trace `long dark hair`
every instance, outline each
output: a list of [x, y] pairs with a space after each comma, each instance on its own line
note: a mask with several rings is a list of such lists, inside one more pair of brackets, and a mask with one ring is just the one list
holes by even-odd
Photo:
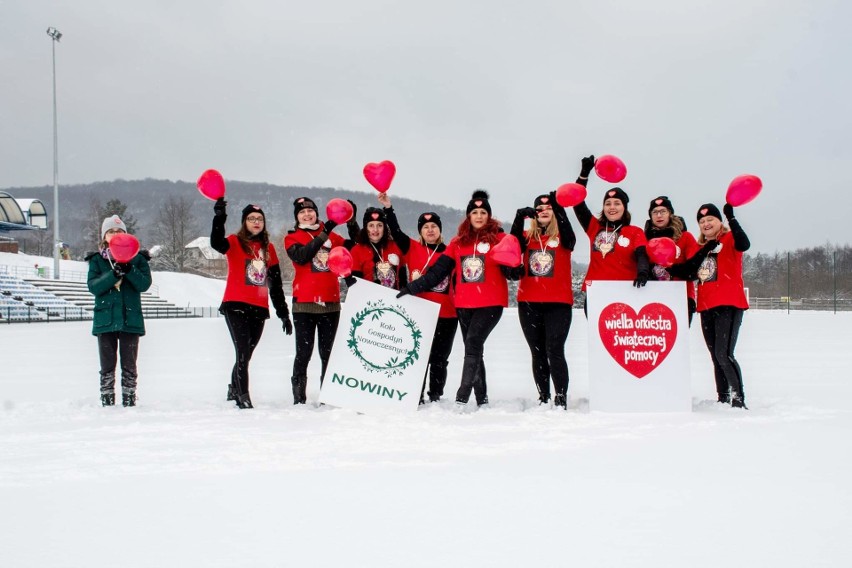
[[366, 226], [361, 228], [356, 238], [356, 242], [360, 244], [367, 245], [373, 244], [375, 246], [382, 247], [386, 246], [391, 239], [389, 235], [387, 224], [382, 221], [383, 229], [382, 236], [377, 243], [372, 243], [369, 238], [369, 234]]
[[251, 241], [260, 242], [261, 246], [261, 252], [265, 260], [267, 257], [267, 251], [269, 243], [269, 234], [266, 228], [266, 224], [264, 221], [264, 227], [262, 231], [256, 235], [251, 234], [246, 227], [245, 221], [239, 231], [235, 235], [237, 238], [241, 248], [245, 254], [250, 255], [254, 254], [251, 247]]

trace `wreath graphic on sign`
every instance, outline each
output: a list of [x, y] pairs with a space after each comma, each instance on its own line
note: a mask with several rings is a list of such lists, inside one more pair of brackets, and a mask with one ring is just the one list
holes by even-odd
[[[374, 302], [368, 302], [365, 308], [355, 314], [351, 321], [347, 346], [367, 370], [373, 372], [383, 372], [392, 376], [400, 374], [418, 359], [421, 344], [422, 332], [414, 321], [402, 307], [385, 305], [382, 300]], [[393, 356], [384, 363], [372, 361], [361, 351], [356, 333], [361, 326], [367, 321], [378, 321], [391, 314], [398, 316], [403, 321], [404, 327], [410, 330], [413, 345], [411, 349], [403, 353]]]

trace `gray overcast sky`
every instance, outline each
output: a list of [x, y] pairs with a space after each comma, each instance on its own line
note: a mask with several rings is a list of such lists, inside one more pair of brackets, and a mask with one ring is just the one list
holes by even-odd
[[[694, 231], [696, 208], [706, 200], [721, 204], [730, 179], [747, 172], [762, 177], [763, 194], [737, 214], [759, 253], [850, 240], [845, 228], [852, 210], [852, 171], [849, 130], [852, 125], [850, 2], [813, 0], [477, 1], [406, 2], [385, 0], [243, 1], [0, 0], [0, 187], [52, 184], [51, 45], [45, 29], [54, 25], [65, 35], [57, 48], [61, 184], [148, 177], [190, 181], [212, 166], [230, 179], [290, 185], [329, 186], [373, 192], [361, 175], [364, 163], [391, 158], [399, 169], [390, 194], [463, 207], [477, 186], [490, 190], [495, 215], [506, 221], [536, 196], [576, 177], [581, 155], [612, 153], [623, 159], [629, 170], [624, 186], [636, 221], [645, 221], [649, 199], [666, 193]], [[607, 183], [591, 180], [588, 203], [597, 212]], [[587, 241], [581, 236], [577, 257], [587, 256]]]

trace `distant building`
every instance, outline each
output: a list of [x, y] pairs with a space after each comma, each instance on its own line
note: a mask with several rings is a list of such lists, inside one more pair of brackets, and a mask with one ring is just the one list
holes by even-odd
[[189, 257], [193, 262], [193, 264], [203, 271], [218, 275], [223, 275], [227, 273], [227, 261], [226, 257], [211, 247], [209, 237], [198, 237], [185, 246], [188, 251]]

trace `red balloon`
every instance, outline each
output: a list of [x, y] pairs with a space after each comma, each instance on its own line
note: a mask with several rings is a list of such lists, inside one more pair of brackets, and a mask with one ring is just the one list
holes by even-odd
[[558, 187], [556, 191], [556, 201], [563, 207], [572, 207], [581, 203], [584, 201], [587, 195], [587, 191], [585, 187], [577, 183], [567, 183]]
[[207, 198], [215, 201], [220, 198], [225, 196], [225, 183], [221, 174], [216, 169], [208, 169], [200, 176], [197, 182], [198, 191]]
[[135, 236], [125, 233], [119, 233], [112, 236], [109, 245], [109, 250], [112, 257], [116, 262], [125, 263], [133, 259], [140, 250], [140, 244]]
[[672, 266], [676, 257], [677, 249], [675, 242], [670, 238], [664, 237], [650, 239], [647, 243], [646, 250], [651, 263], [667, 267]]
[[352, 205], [346, 200], [339, 198], [335, 198], [330, 200], [326, 207], [326, 212], [327, 218], [338, 224], [343, 224], [348, 222], [352, 218], [354, 211]]
[[758, 196], [762, 189], [762, 182], [759, 177], [752, 175], [742, 175], [735, 178], [729, 185], [726, 195], [726, 202], [735, 207], [744, 205], [752, 201]]
[[595, 169], [597, 176], [606, 181], [612, 183], [619, 183], [626, 177], [627, 173], [626, 167], [622, 160], [612, 155], [603, 155], [598, 158], [595, 163]]
[[346, 277], [351, 274], [353, 265], [353, 258], [349, 250], [341, 246], [333, 247], [328, 255], [328, 266], [331, 271], [332, 272], [339, 277]]
[[379, 163], [369, 163], [364, 166], [363, 173], [368, 182], [379, 192], [384, 193], [388, 190], [394, 177], [396, 172], [396, 168], [393, 162], [386, 160]]
[[490, 253], [494, 261], [501, 265], [511, 267], [516, 267], [520, 265], [522, 261], [522, 256], [519, 241], [512, 235], [506, 235], [502, 240], [492, 247]]

